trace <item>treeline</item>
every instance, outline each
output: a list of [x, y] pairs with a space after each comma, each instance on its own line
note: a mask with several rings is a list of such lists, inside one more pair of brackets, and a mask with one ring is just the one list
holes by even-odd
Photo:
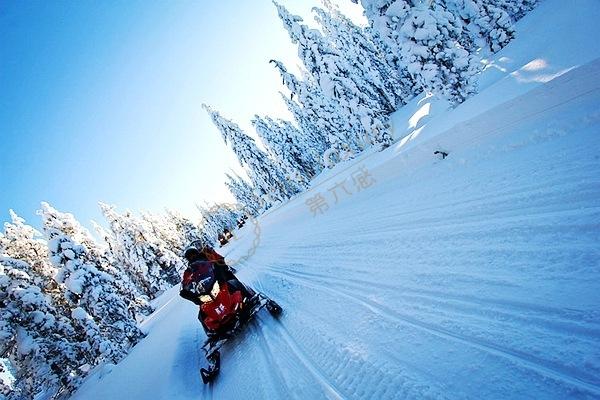
[[[224, 228], [233, 230], [243, 213], [225, 205], [201, 208], [203, 219], [201, 227], [173, 210], [162, 214], [143, 213], [139, 217], [128, 212], [118, 213], [113, 206], [100, 203], [109, 230], [95, 223], [98, 240], [70, 214], [61, 212], [44, 202], [39, 210], [44, 232], [37, 231], [11, 210], [11, 222], [5, 223], [4, 232], [0, 233], [0, 358], [10, 361], [6, 365], [0, 362], [0, 393], [10, 399], [31, 399], [42, 393], [49, 398], [65, 397], [75, 389], [86, 375], [99, 363], [118, 363], [144, 335], [139, 327], [139, 322], [153, 311], [152, 300], [179, 282], [184, 265], [181, 256], [184, 247], [194, 239], [213, 244]], [[13, 383], [7, 379], [11, 374], [17, 379]]]
[[225, 118], [209, 106], [204, 106], [226, 142], [233, 150], [249, 177], [249, 183], [238, 176], [227, 176], [227, 185], [239, 203], [258, 213], [302, 191], [317, 174], [372, 147], [383, 149], [392, 143], [389, 116], [416, 96], [425, 93], [447, 100], [454, 107], [476, 92], [477, 76], [483, 68], [483, 58], [507, 45], [515, 36], [514, 23], [537, 4], [537, 0], [361, 0], [369, 26], [358, 26], [345, 16], [328, 0], [322, 0], [323, 7], [312, 8], [317, 28], [307, 26], [301, 17], [290, 13], [284, 6], [274, 3], [280, 18], [291, 40], [297, 47], [302, 66], [301, 77], [290, 73], [282, 62], [275, 60], [270, 61], [278, 71], [287, 90], [281, 96], [293, 118], [293, 122], [256, 115], [252, 123], [265, 148], [265, 152], [235, 123]]

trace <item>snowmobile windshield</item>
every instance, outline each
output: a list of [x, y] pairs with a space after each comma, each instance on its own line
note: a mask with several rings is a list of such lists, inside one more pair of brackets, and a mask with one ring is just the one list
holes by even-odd
[[197, 262], [192, 265], [193, 269], [194, 292], [200, 295], [208, 295], [213, 288], [216, 282], [216, 278], [214, 268], [211, 262]]

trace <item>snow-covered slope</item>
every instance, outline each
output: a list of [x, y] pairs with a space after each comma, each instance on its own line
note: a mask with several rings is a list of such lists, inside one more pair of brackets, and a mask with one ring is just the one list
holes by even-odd
[[[594, 25], [600, 13], [599, 2], [548, 0], [518, 24], [519, 37], [498, 56], [514, 60], [510, 70], [484, 82], [486, 90], [451, 112], [437, 112], [418, 123], [419, 132], [383, 152], [367, 155], [333, 170], [306, 193], [260, 218], [258, 231], [250, 223], [226, 249], [228, 260], [244, 260], [236, 265], [242, 279], [275, 298], [286, 310], [278, 322], [264, 312], [236, 341], [223, 349], [221, 374], [212, 385], [204, 386], [199, 378], [200, 345], [204, 337], [193, 305], [177, 297], [175, 288], [165, 295], [166, 303], [143, 327], [150, 333], [120, 365], [102, 368], [81, 387], [74, 399], [227, 399], [342, 398], [346, 399], [449, 398], [494, 399], [517, 398], [600, 398], [600, 59], [600, 48], [594, 41], [600, 30]], [[546, 60], [552, 71], [521, 86], [513, 71], [532, 71], [531, 60]], [[320, 193], [329, 206], [314, 216], [305, 202]], [[362, 166], [375, 181], [358, 191], [353, 181]], [[539, 44], [555, 34], [559, 39], [548, 48]], [[343, 181], [352, 195], [337, 186], [337, 204], [332, 189]], [[442, 149], [450, 154], [443, 160], [432, 153]], [[247, 259], [243, 257], [258, 242], [255, 252]], [[577, 25], [563, 26], [560, 22], [577, 20]]]

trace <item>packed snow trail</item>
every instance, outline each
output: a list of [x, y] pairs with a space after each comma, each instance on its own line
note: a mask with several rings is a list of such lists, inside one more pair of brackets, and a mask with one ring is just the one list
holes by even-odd
[[[221, 373], [212, 385], [203, 385], [198, 372], [202, 356], [198, 351], [205, 337], [196, 319], [197, 307], [177, 296], [177, 287], [163, 296], [166, 303], [143, 326], [149, 333], [118, 366], [100, 368], [75, 395], [75, 399], [315, 399], [411, 399], [600, 398], [600, 67], [599, 54], [589, 60], [580, 57], [549, 80], [541, 79], [518, 93], [505, 91], [511, 82], [503, 79], [449, 114], [452, 124], [444, 126], [440, 118], [384, 152], [364, 155], [329, 172], [308, 192], [259, 218], [259, 241], [250, 221], [236, 236], [236, 240], [224, 248], [228, 260], [244, 260], [236, 264], [240, 278], [282, 304], [285, 313], [276, 321], [263, 311], [241, 336], [223, 348]], [[545, 6], [563, 18], [569, 4], [548, 0], [532, 13], [534, 22]], [[358, 192], [352, 178], [362, 167], [376, 181]], [[314, 216], [305, 202], [320, 193], [329, 206]], [[331, 189], [344, 180], [352, 195], [337, 187], [337, 203]], [[432, 155], [436, 149], [450, 154], [443, 160]], [[478, 101], [486, 104], [481, 113], [473, 112]], [[600, 7], [588, 2], [592, 17]], [[248, 251], [258, 242], [254, 253]]]
[[[198, 373], [201, 357], [198, 349], [204, 338], [193, 305], [175, 296], [146, 324], [150, 333], [120, 365], [89, 380], [74, 398], [182, 399], [213, 398], [342, 398], [346, 399], [441, 398], [600, 398], [600, 173], [600, 60], [595, 60], [490, 111], [497, 124], [484, 135], [476, 130], [450, 131], [381, 162], [379, 155], [360, 161], [377, 182], [349, 196], [340, 190], [338, 204], [313, 217], [304, 201], [349, 176], [345, 172], [260, 219], [261, 241], [254, 255], [238, 266], [241, 278], [276, 299], [286, 310], [278, 322], [263, 312], [238, 339], [223, 349], [221, 374], [212, 385], [203, 386]], [[227, 250], [231, 260], [247, 251], [255, 231], [246, 226]], [[432, 156], [439, 140], [448, 140], [449, 156], [443, 161]], [[467, 126], [478, 127], [477, 117]]]

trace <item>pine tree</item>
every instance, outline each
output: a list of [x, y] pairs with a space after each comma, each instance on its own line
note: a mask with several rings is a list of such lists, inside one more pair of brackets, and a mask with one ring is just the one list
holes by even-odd
[[295, 160], [301, 170], [311, 179], [319, 173], [322, 169], [322, 165], [320, 161], [320, 155], [317, 149], [315, 149], [312, 139], [305, 137], [302, 133], [294, 124], [289, 121], [281, 119], [274, 120], [267, 116], [268, 123], [272, 126], [275, 131], [279, 132], [279, 136], [285, 138], [285, 147]]
[[257, 196], [253, 187], [247, 182], [239, 176], [234, 177], [226, 173], [227, 180], [225, 183], [229, 190], [243, 210], [248, 214], [255, 217], [265, 210], [265, 206], [262, 202], [259, 196]]
[[479, 70], [478, 59], [460, 44], [463, 37], [462, 25], [458, 19], [446, 9], [446, 2], [442, 1], [435, 3], [431, 1], [423, 2], [416, 0], [377, 1], [373, 0], [361, 0], [367, 16], [374, 29], [378, 30], [380, 36], [395, 53], [399, 67], [406, 67], [408, 71], [418, 83], [422, 90], [447, 99], [454, 104], [458, 104], [475, 92], [475, 77]]
[[[406, 69], [406, 65], [401, 60], [399, 47], [400, 43], [397, 36], [397, 32], [402, 24], [404, 20], [403, 16], [407, 14], [410, 8], [406, 0], [360, 0], [364, 13], [369, 22], [372, 37], [377, 41], [385, 52], [387, 62], [393, 66], [401, 75], [401, 71]], [[359, 0], [351, 0], [357, 4]]]
[[206, 238], [207, 242], [214, 245], [218, 243], [218, 236], [226, 229], [233, 231], [237, 226], [237, 222], [243, 213], [239, 210], [224, 204], [216, 204], [209, 207], [197, 206], [203, 217], [202, 230]]
[[482, 0], [485, 2], [499, 7], [506, 11], [513, 20], [517, 21], [537, 6], [539, 0]]
[[202, 105], [209, 114], [213, 122], [217, 127], [221, 133], [226, 144], [230, 146], [236, 155], [241, 165], [245, 167], [253, 183], [253, 186], [260, 191], [261, 196], [265, 195], [271, 198], [275, 201], [282, 201], [297, 193], [302, 189], [296, 183], [285, 178], [284, 172], [269, 158], [267, 154], [258, 148], [254, 140], [243, 132], [239, 126], [231, 121], [224, 118], [216, 111], [206, 105]]
[[323, 134], [321, 129], [317, 125], [315, 121], [308, 110], [303, 108], [300, 104], [291, 98], [280, 92], [282, 98], [288, 109], [293, 116], [298, 126], [305, 144], [305, 148], [310, 149], [316, 164], [316, 169], [320, 172], [324, 165], [322, 161], [322, 156], [327, 149], [331, 147], [330, 143], [327, 136]]
[[78, 386], [85, 372], [84, 363], [93, 361], [84, 345], [83, 338], [78, 336], [69, 319], [62, 316], [30, 276], [24, 271], [31, 270], [27, 263], [13, 258], [0, 256], [0, 335], [0, 357], [9, 359], [16, 372], [16, 382], [6, 398], [11, 399], [34, 398], [41, 393], [52, 395], [56, 394], [63, 388], [68, 393]]
[[127, 305], [131, 313], [139, 322], [145, 315], [149, 315], [153, 310], [152, 306], [150, 305], [148, 296], [142, 293], [125, 271], [127, 267], [120, 265], [114, 253], [114, 249], [118, 248], [114, 235], [94, 221], [92, 221], [95, 230], [106, 246], [100, 248], [101, 254], [99, 257], [104, 270], [113, 277], [120, 297]]
[[188, 244], [197, 240], [201, 240], [201, 236], [200, 227], [177, 211], [171, 210], [167, 210], [167, 215], [171, 220], [180, 238], [180, 242], [184, 244], [184, 248]]
[[273, 158], [279, 160], [283, 169], [287, 172], [287, 176], [299, 183], [302, 187], [306, 188], [310, 180], [316, 175], [318, 166], [318, 157], [311, 148], [306, 146], [305, 142], [302, 141], [301, 134], [297, 128], [287, 121], [280, 120], [276, 121], [269, 117], [260, 117], [256, 115], [252, 122], [259, 136]]
[[145, 222], [128, 212], [122, 215], [117, 213], [113, 207], [100, 202], [100, 208], [107, 221], [114, 236], [114, 246], [113, 253], [118, 263], [123, 266], [130, 278], [143, 294], [152, 299], [174, 285], [180, 282], [180, 274], [185, 267], [181, 258], [177, 255], [161, 241], [155, 237]]
[[0, 234], [0, 247], [9, 257], [26, 262], [22, 265], [26, 265], [31, 269], [26, 271], [37, 286], [48, 290], [55, 285], [53, 280], [56, 270], [47, 260], [48, 249], [41, 233], [31, 226], [26, 224], [24, 219], [20, 217], [12, 210], [9, 211], [12, 223], [4, 223], [4, 234]]
[[459, 17], [463, 25], [461, 40], [461, 44], [471, 51], [476, 51], [478, 47], [488, 47], [493, 53], [504, 47], [508, 42], [514, 38], [515, 33], [512, 19], [508, 13], [493, 0], [437, 0], [443, 5], [453, 14]]
[[180, 231], [178, 230], [174, 220], [168, 215], [157, 214], [148, 212], [142, 212], [141, 214], [142, 220], [144, 220], [156, 238], [160, 240], [176, 254], [181, 254], [186, 246], [186, 242]]
[[48, 258], [49, 249], [46, 242], [41, 233], [31, 226], [26, 224], [24, 219], [20, 217], [11, 210], [10, 213], [12, 222], [3, 224], [5, 229], [4, 234], [0, 234], [0, 254], [23, 262], [13, 265], [17, 268], [28, 268], [23, 270], [32, 281], [32, 283], [40, 288], [49, 297], [56, 308], [58, 313], [69, 318], [71, 309], [64, 299], [64, 289], [63, 285], [56, 281], [55, 277], [58, 271], [56, 267], [51, 264]]
[[[386, 114], [390, 114], [403, 105], [414, 96], [413, 89], [414, 84], [405, 70], [398, 70], [386, 61], [385, 55], [371, 36], [368, 30], [360, 27], [355, 24], [327, 0], [323, 1], [327, 11], [317, 7], [312, 8], [316, 15], [315, 19], [321, 25], [326, 37], [344, 58], [352, 76], [360, 76], [370, 90], [368, 92]], [[399, 72], [405, 72], [402, 76]]]
[[318, 30], [311, 29], [301, 23], [303, 18], [290, 14], [285, 7], [275, 3], [280, 17], [293, 43], [298, 45], [298, 54], [308, 73], [314, 80], [324, 94], [339, 104], [339, 110], [349, 122], [351, 128], [350, 135], [360, 151], [372, 143], [376, 143], [386, 146], [390, 144], [389, 135], [383, 134], [382, 128], [388, 126], [387, 119], [383, 117], [386, 113], [377, 97], [374, 88], [362, 73], [357, 73], [338, 50], [330, 44]]
[[[131, 313], [128, 305], [119, 295], [114, 277], [107, 273], [107, 266], [102, 265], [103, 260], [98, 253], [88, 250], [95, 247], [88, 232], [83, 230], [71, 214], [59, 212], [47, 203], [42, 203], [41, 214], [45, 232], [49, 241], [50, 259], [59, 270], [56, 277], [57, 281], [65, 285], [64, 295], [72, 310], [71, 314], [77, 325], [86, 332], [90, 346], [97, 355], [94, 364], [107, 360], [117, 363], [143, 335], [136, 325], [135, 315]], [[83, 241], [87, 241], [87, 246], [77, 241], [71, 234]]]
[[284, 65], [280, 62], [275, 60], [270, 60], [278, 69], [284, 83], [291, 93], [290, 99], [297, 98], [306, 114], [306, 119], [312, 119], [313, 123], [326, 139], [330, 146], [324, 153], [324, 164], [330, 164], [329, 160], [326, 160], [325, 153], [333, 151], [337, 154], [338, 161], [351, 158], [360, 152], [362, 148], [358, 145], [357, 132], [351, 124], [346, 111], [336, 102], [324, 95], [320, 88], [311, 79], [307, 77], [304, 81], [300, 80], [293, 74], [288, 72]]

